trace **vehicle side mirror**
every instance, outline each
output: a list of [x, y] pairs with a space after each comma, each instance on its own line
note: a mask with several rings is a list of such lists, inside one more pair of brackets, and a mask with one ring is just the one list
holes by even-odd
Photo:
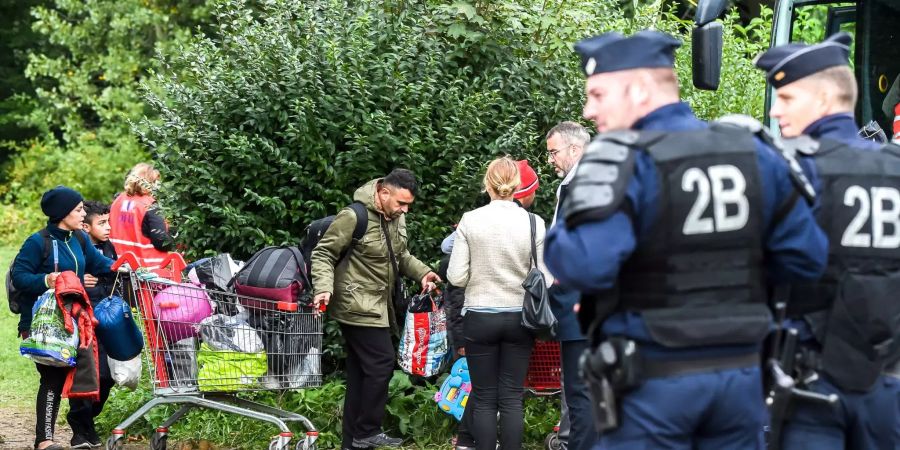
[[704, 90], [715, 90], [719, 87], [722, 61], [723, 41], [723, 24], [713, 21], [701, 26], [695, 27], [692, 33], [692, 61], [693, 83], [696, 88]]
[[697, 27], [701, 27], [717, 19], [724, 11], [727, 4], [727, 0], [700, 0], [697, 4], [695, 16], [695, 23]]

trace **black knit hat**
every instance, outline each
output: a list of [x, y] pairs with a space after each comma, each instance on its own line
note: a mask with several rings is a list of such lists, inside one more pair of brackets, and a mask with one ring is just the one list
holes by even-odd
[[49, 219], [49, 223], [58, 223], [64, 218], [82, 202], [83, 198], [81, 194], [73, 189], [60, 185], [44, 193], [41, 200], [41, 207], [42, 211]]

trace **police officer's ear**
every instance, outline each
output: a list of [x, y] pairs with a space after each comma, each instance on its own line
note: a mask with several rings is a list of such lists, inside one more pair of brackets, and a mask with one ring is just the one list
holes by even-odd
[[650, 97], [650, 84], [652, 81], [649, 76], [645, 71], [637, 71], [636, 76], [627, 83], [627, 93], [633, 105], [638, 105], [647, 101]]

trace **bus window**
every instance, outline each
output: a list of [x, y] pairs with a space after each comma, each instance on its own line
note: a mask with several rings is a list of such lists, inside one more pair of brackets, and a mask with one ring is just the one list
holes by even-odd
[[891, 90], [891, 86], [900, 74], [900, 31], [900, 3], [895, 0], [864, 0], [860, 2], [859, 23], [860, 32], [857, 43], [856, 72], [860, 87], [860, 97], [856, 114], [863, 124], [874, 119], [886, 130], [891, 130], [893, 119], [893, 108], [898, 100], [887, 95]]
[[799, 5], [794, 9], [791, 32], [791, 42], [801, 42], [809, 44], [820, 42], [829, 36], [839, 31], [849, 32], [852, 36], [856, 34], [856, 3], [835, 2], [833, 3], [821, 3], [810, 5]]

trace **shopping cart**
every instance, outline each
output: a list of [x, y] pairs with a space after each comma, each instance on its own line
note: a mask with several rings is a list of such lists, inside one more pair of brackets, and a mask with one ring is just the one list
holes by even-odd
[[127, 428], [154, 408], [161, 405], [178, 405], [178, 409], [155, 429], [150, 441], [150, 450], [165, 450], [169, 428], [193, 408], [208, 408], [271, 423], [281, 432], [270, 440], [269, 450], [288, 450], [293, 437], [288, 422], [300, 422], [307, 432], [303, 440], [297, 443], [296, 450], [315, 450], [318, 432], [310, 420], [301, 415], [254, 402], [239, 396], [241, 392], [319, 387], [322, 382], [321, 358], [323, 325], [322, 316], [295, 303], [277, 302], [207, 289], [180, 283], [180, 274], [185, 265], [181, 256], [172, 252], [160, 267], [172, 266], [173, 279], [169, 280], [140, 268], [134, 254], [126, 253], [112, 266], [124, 277], [129, 303], [137, 308], [136, 317], [143, 330], [146, 341], [143, 357], [153, 387], [153, 398], [115, 427], [106, 444], [107, 450], [118, 450], [124, 448]]
[[[530, 358], [528, 371], [526, 376], [525, 387], [531, 394], [539, 396], [551, 396], [561, 393], [560, 343], [556, 341], [536, 341]], [[544, 448], [548, 450], [557, 450], [561, 448], [559, 437], [559, 424], [557, 424], [552, 431], [545, 439]]]
[[526, 377], [525, 386], [532, 394], [540, 396], [547, 396], [559, 394], [561, 390], [560, 345], [559, 341], [536, 341], [530, 357], [528, 371]]

